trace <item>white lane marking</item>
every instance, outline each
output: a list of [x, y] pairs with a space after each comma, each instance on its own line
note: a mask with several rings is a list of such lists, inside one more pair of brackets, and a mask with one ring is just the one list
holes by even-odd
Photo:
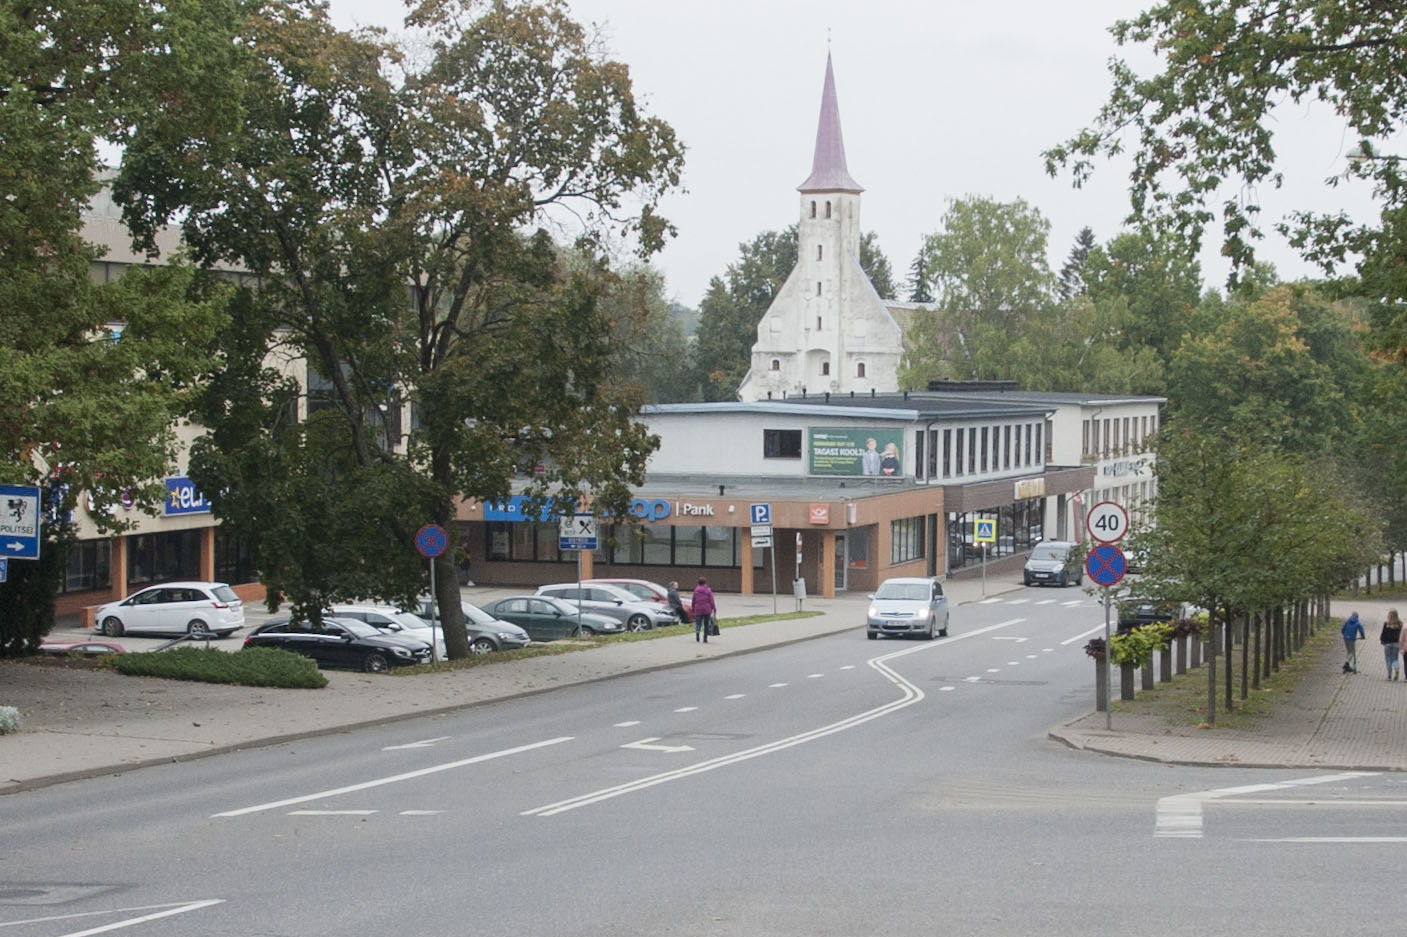
[[981, 600], [977, 603], [982, 605], [999, 603], [1005, 601], [1000, 598], [995, 597]]
[[574, 739], [568, 736], [546, 740], [413, 771], [324, 791], [215, 814], [211, 818], [233, 817], [271, 810], [319, 799], [359, 791], [412, 779], [562, 743]]
[[405, 816], [435, 816], [443, 813], [446, 811], [440, 810], [409, 809], [400, 811], [398, 815]]
[[[199, 901], [184, 903], [179, 906], [150, 914], [111, 923], [94, 928], [76, 932], [71, 932], [59, 937], [86, 937], [109, 932], [192, 911], [198, 910], [218, 904], [224, 903], [225, 899], [207, 899]], [[48, 920], [60, 920], [64, 918], [51, 918]], [[23, 924], [27, 922], [10, 922]]]
[[1090, 637], [1096, 635], [1102, 635], [1104, 626], [1102, 624], [1078, 634], [1061, 642], [1061, 646], [1065, 646]]
[[1016, 598], [1008, 600], [1008, 604], [1013, 605], [1019, 605], [1028, 603], [1030, 600], [1026, 598]]
[[844, 665], [839, 668], [841, 670], [846, 670], [855, 669], [855, 665]]
[[1009, 641], [1019, 643], [1023, 643], [1027, 641], [1028, 637], [1010, 636], [993, 636], [992, 640], [997, 641]]
[[956, 689], [954, 686], [948, 685], [950, 686], [944, 686], [940, 688], [940, 692], [950, 692]]
[[1062, 603], [1063, 607], [1071, 608], [1072, 607], [1078, 607], [1084, 604], [1083, 600], [1074, 600], [1072, 601], [1066, 601]]
[[807, 679], [818, 679], [824, 677], [824, 674], [818, 673], [814, 673], [808, 675]]
[[1367, 836], [1363, 837], [1292, 837], [1273, 839], [1256, 839], [1244, 840], [1250, 842], [1275, 843], [1319, 843], [1334, 844], [1357, 843], [1373, 844], [1388, 843], [1400, 843], [1407, 842], [1407, 837], [1376, 837]]
[[748, 749], [553, 803], [523, 811], [519, 815], [549, 817], [661, 784], [682, 779], [777, 752], [846, 730], [908, 707], [924, 699], [925, 695], [921, 689], [890, 668], [886, 662], [934, 648], [949, 647], [955, 642], [1020, 623], [1026, 619], [1018, 618], [962, 634], [942, 643], [926, 643], [869, 660], [867, 664], [900, 690], [899, 698], [888, 703], [815, 729]]
[[970, 676], [965, 678], [964, 677], [964, 682], [973, 683], [980, 682], [983, 678], [980, 676]]
[[296, 810], [287, 812], [289, 816], [368, 816], [379, 812], [374, 809], [350, 809], [348, 810]]
[[1013, 661], [1007, 661], [1007, 666], [1012, 667], [1019, 666], [1021, 661]]
[[617, 723], [612, 727], [626, 728], [624, 727], [631, 727], [642, 724], [640, 720], [632, 720], [623, 722]]
[[724, 699], [729, 700], [733, 700], [745, 698], [746, 694], [740, 693], [736, 693], [724, 697]]
[[1030, 660], [1031, 659], [1038, 659], [1039, 655], [1033, 654], [1026, 655], [1026, 659]]
[[769, 684], [769, 688], [780, 688], [785, 687], [789, 684], [785, 682], [781, 682], [777, 683]]
[[61, 937], [81, 937], [85, 934], [96, 934], [122, 926], [126, 926], [207, 907], [220, 903], [224, 903], [225, 899], [207, 899], [195, 902], [167, 903], [126, 908], [79, 912], [13, 921], [0, 923], [0, 927], [21, 926], [62, 921], [75, 920], [80, 918], [158, 909], [171, 909], [155, 915], [148, 915], [130, 920], [107, 925], [100, 929], [71, 933]]
[[447, 740], [451, 737], [445, 736], [403, 744], [383, 747], [381, 751], [389, 751], [411, 749], [430, 747], [436, 743]]
[[683, 713], [695, 711], [700, 707], [694, 706], [687, 706], [685, 707], [681, 707], [674, 710], [675, 713]]
[[1154, 836], [1161, 838], [1201, 838], [1203, 827], [1203, 805], [1209, 801], [1221, 800], [1243, 794], [1253, 794], [1296, 787], [1338, 782], [1355, 778], [1373, 776], [1377, 772], [1347, 772], [1334, 775], [1195, 792], [1161, 798], [1157, 804]]
[[1043, 606], [1046, 605], [1053, 604], [1058, 600], [1050, 599], [1043, 599], [1036, 602], [1034, 604]]
[[1000, 672], [1000, 668], [988, 668], [986, 672], [989, 673], [996, 673]]
[[622, 744], [620, 748], [625, 748], [672, 753], [676, 752], [693, 751], [694, 747], [687, 745], [681, 745], [675, 746], [650, 744], [658, 741], [660, 737], [649, 737], [632, 743]]

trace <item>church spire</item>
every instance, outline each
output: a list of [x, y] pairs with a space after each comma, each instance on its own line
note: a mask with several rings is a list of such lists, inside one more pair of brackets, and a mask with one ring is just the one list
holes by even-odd
[[860, 192], [864, 190], [849, 174], [847, 168], [830, 53], [828, 51], [822, 99], [811, 174], [798, 188], [801, 192], [818, 191], [831, 191]]

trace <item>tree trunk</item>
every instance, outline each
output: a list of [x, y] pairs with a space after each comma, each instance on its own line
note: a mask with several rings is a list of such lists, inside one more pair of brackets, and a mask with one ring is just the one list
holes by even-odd
[[1151, 656], [1147, 663], [1141, 667], [1141, 688], [1145, 691], [1150, 691], [1155, 689], [1155, 683], [1153, 665], [1153, 661]]
[[1241, 681], [1240, 699], [1244, 701], [1248, 698], [1251, 665], [1250, 652], [1250, 618], [1249, 614], [1243, 614], [1240, 619], [1241, 635]]
[[1177, 675], [1185, 675], [1188, 668], [1188, 661], [1187, 657], [1189, 644], [1188, 640], [1188, 636], [1184, 634], [1179, 636], [1175, 639], [1176, 647], [1176, 656], [1175, 667]]
[[1253, 637], [1253, 656], [1254, 665], [1252, 677], [1252, 688], [1259, 690], [1261, 686], [1262, 646], [1262, 631], [1263, 619], [1262, 612], [1258, 611], [1254, 614]]
[[1173, 649], [1171, 643], [1167, 646], [1159, 650], [1159, 680], [1165, 684], [1171, 682], [1173, 669]]
[[1110, 690], [1109, 669], [1104, 659], [1100, 658], [1095, 660], [1096, 670], [1096, 712], [1109, 712], [1110, 704], [1109, 694]]
[[1201, 662], [1202, 636], [1198, 634], [1191, 637], [1189, 649], [1190, 655], [1189, 666], [1193, 669], [1200, 667]]

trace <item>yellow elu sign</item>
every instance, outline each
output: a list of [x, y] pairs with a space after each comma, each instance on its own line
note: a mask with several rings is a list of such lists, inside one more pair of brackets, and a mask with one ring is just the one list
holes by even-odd
[[974, 542], [979, 543], [996, 543], [996, 520], [988, 518], [976, 518], [974, 521]]

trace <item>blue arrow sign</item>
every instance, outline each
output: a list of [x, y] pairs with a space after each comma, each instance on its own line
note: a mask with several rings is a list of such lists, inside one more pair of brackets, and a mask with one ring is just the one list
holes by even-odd
[[1124, 577], [1126, 570], [1126, 558], [1119, 548], [1110, 544], [1101, 544], [1090, 551], [1085, 560], [1086, 571], [1092, 581], [1099, 586], [1111, 586], [1117, 583]]
[[24, 486], [0, 486], [0, 557], [34, 560], [39, 558], [40, 495], [38, 487]]

